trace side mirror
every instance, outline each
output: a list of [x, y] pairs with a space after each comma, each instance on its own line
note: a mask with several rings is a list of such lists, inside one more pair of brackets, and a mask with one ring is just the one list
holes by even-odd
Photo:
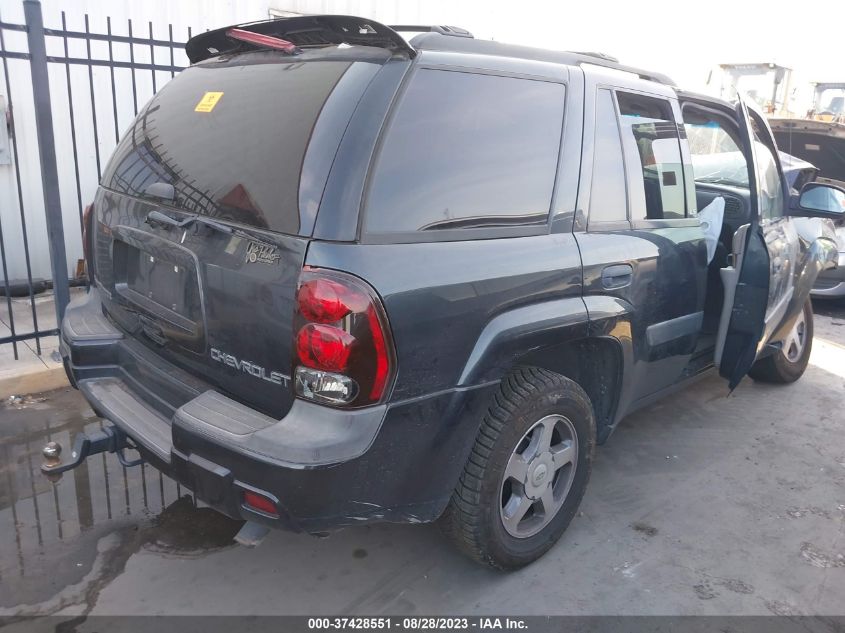
[[845, 190], [837, 186], [814, 182], [810, 182], [803, 186], [798, 196], [794, 196], [791, 205], [796, 215], [813, 217], [840, 218], [845, 214]]

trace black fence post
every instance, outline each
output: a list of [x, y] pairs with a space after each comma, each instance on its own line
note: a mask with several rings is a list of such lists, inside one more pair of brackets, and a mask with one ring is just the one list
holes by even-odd
[[60, 195], [47, 62], [45, 36], [40, 2], [36, 0], [23, 0], [29, 52], [35, 114], [49, 247], [57, 321], [59, 326], [69, 300], [69, 286]]

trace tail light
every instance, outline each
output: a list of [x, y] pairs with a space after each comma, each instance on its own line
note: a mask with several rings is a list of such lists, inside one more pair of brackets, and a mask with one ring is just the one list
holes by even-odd
[[93, 263], [91, 259], [93, 234], [93, 204], [89, 204], [84, 209], [82, 217], [82, 232], [83, 252], [87, 275], [90, 278], [93, 272]]
[[299, 397], [334, 406], [353, 407], [364, 406], [382, 401], [387, 392], [394, 374], [395, 356], [385, 311], [375, 292], [362, 280], [341, 272], [305, 267], [301, 273], [296, 300], [296, 311], [294, 319], [295, 346], [294, 379], [296, 393]]

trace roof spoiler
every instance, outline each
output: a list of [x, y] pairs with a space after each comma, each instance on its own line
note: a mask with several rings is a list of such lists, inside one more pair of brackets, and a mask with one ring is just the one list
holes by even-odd
[[[380, 47], [396, 52], [403, 52], [413, 59], [417, 52], [392, 28], [371, 20], [359, 17], [338, 15], [310, 15], [253, 22], [220, 28], [194, 36], [185, 45], [186, 54], [192, 64], [221, 54], [253, 49], [261, 46], [227, 36], [227, 31], [234, 28], [289, 41], [300, 48], [318, 47], [342, 44]], [[426, 31], [434, 27], [425, 27]]]

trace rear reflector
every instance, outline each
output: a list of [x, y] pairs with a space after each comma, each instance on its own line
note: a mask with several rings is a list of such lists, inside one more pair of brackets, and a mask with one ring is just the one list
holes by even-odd
[[278, 513], [275, 502], [271, 500], [271, 499], [253, 491], [244, 491], [243, 496], [243, 503], [247, 508], [261, 512], [273, 516], [278, 516]]
[[94, 219], [93, 212], [93, 204], [90, 204], [85, 207], [82, 217], [82, 231], [83, 253], [89, 279], [93, 272], [91, 257], [92, 249], [91, 243], [93, 238], [93, 223]]

